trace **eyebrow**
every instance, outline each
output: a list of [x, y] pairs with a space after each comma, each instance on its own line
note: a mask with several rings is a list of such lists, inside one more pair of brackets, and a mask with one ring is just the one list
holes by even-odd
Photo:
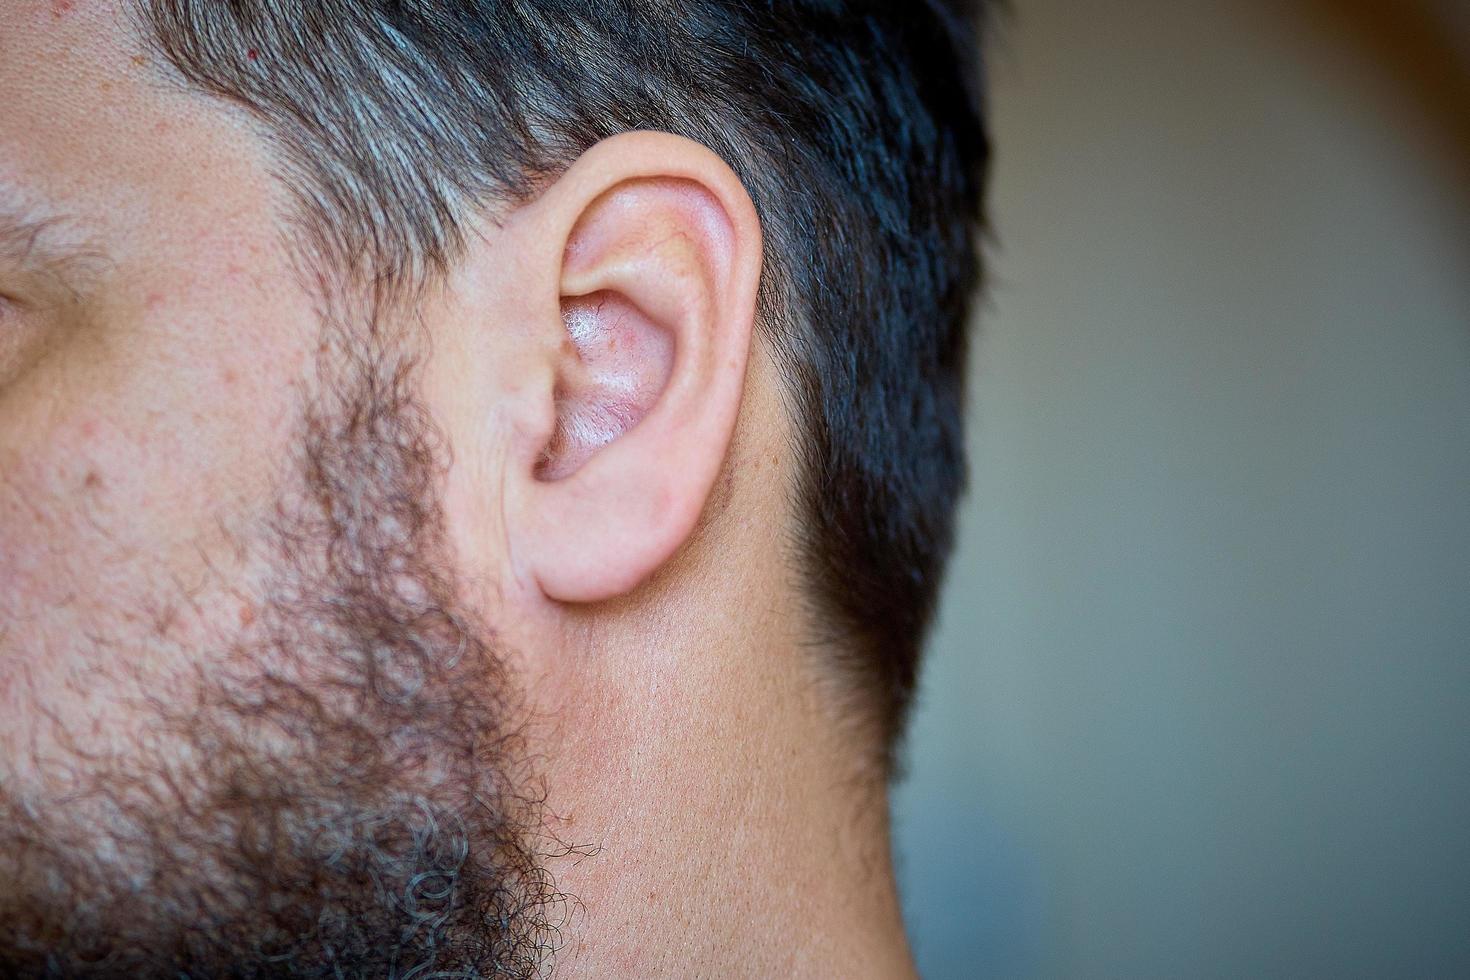
[[75, 300], [111, 262], [105, 251], [80, 231], [78, 223], [62, 214], [19, 203], [16, 195], [0, 187], [0, 269], [9, 268], [62, 288]]

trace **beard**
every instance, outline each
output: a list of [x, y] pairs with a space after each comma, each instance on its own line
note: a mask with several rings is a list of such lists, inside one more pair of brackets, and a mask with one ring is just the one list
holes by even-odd
[[515, 688], [489, 629], [461, 604], [438, 503], [442, 458], [432, 426], [412, 395], [410, 360], [363, 354], [305, 412], [294, 477], [245, 551], [255, 560], [249, 622], [219, 635], [218, 649], [195, 651], [181, 677], [133, 679], [140, 726], [104, 755], [66, 739], [80, 719], [51, 718], [55, 746], [34, 767], [49, 776], [48, 791], [0, 785], [0, 975], [7, 977], [529, 977], [547, 972], [571, 905], [542, 866], [551, 849], [520, 736]]

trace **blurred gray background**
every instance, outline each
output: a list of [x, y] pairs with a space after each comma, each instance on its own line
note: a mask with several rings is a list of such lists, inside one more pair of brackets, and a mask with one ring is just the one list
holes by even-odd
[[895, 805], [902, 896], [925, 977], [1470, 977], [1470, 2], [1014, 1], [989, 45], [996, 155], [991, 294], [978, 326], [971, 424], [973, 489]]

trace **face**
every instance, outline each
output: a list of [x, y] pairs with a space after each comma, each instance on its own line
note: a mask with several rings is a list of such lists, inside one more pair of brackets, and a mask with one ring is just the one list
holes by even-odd
[[531, 844], [537, 819], [516, 749], [516, 690], [479, 614], [464, 601], [442, 528], [440, 441], [420, 402], [414, 333], [308, 291], [284, 232], [288, 205], [248, 119], [164, 79], [117, 8], [5, 0], [0, 45], [0, 451], [0, 973], [134, 976], [383, 971], [386, 956], [398, 971], [532, 972], [559, 911]]

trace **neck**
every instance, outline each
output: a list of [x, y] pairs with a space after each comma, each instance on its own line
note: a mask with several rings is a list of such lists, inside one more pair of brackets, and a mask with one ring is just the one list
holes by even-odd
[[562, 859], [552, 869], [559, 886], [582, 904], [558, 969], [572, 976], [721, 976], [730, 975], [884, 977], [912, 975], [891, 865], [886, 787], [880, 775], [852, 763], [852, 742], [842, 743], [822, 691], [795, 678], [804, 671], [792, 669], [810, 649], [732, 649], [716, 661], [663, 647], [643, 652], [641, 667], [611, 685], [607, 677], [583, 682], [603, 696], [562, 717], [549, 781], [553, 831], [567, 845], [591, 848], [594, 857]]
[[[582, 903], [557, 969], [571, 976], [727, 976], [912, 977], [891, 863], [886, 779], [862, 734], [841, 720], [847, 713], [821, 651], [806, 642], [803, 614], [775, 560], [742, 566], [701, 562], [696, 548], [684, 560], [703, 567], [676, 569], [615, 609], [601, 609], [567, 628], [537, 690], [553, 693], [541, 714], [556, 721], [545, 751], [551, 830], [568, 846], [590, 846], [595, 857], [562, 859], [551, 868], [559, 887]], [[758, 554], [761, 522], [750, 522], [746, 543]]]

